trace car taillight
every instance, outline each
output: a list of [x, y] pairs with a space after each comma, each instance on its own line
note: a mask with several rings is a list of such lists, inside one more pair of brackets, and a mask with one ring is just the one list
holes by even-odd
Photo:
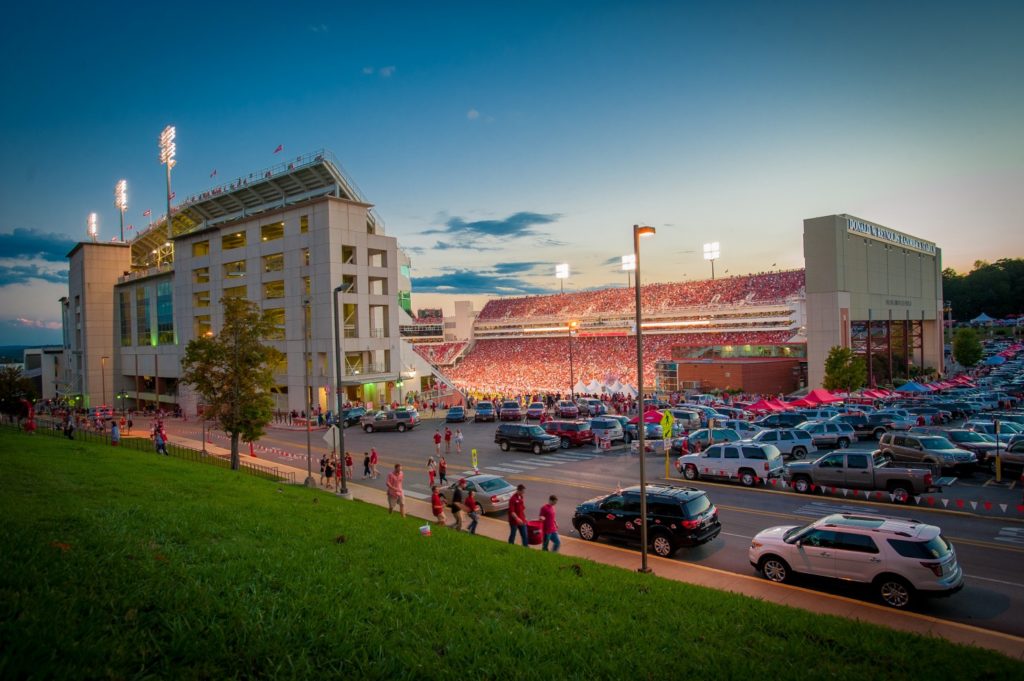
[[943, 571], [941, 563], [938, 563], [921, 561], [920, 564], [925, 567], [931, 570], [936, 577], [942, 577]]
[[498, 503], [499, 499], [500, 498], [496, 495], [492, 495], [490, 498], [491, 502], [494, 503]]
[[769, 468], [769, 464], [766, 460], [763, 464], [763, 468], [766, 472], [770, 470]]
[[933, 477], [931, 473], [930, 472], [925, 474], [924, 481], [926, 486], [932, 486], [933, 484]]
[[685, 520], [681, 522], [681, 526], [685, 529], [695, 529], [699, 526], [701, 522], [700, 518], [692, 520]]

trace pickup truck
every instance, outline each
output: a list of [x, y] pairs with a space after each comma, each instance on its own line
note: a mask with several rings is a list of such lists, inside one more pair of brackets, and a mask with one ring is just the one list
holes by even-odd
[[942, 490], [942, 486], [954, 483], [956, 478], [936, 478], [934, 467], [917, 464], [894, 464], [888, 455], [877, 450], [872, 453], [862, 452], [834, 452], [811, 462], [796, 462], [786, 465], [786, 477], [797, 491], [803, 493], [809, 492], [812, 486], [888, 491], [896, 502], [906, 503], [915, 495]]

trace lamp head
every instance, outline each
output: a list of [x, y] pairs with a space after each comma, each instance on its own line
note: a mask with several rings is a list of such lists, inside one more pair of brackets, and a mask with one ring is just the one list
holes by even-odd
[[556, 278], [561, 279], [567, 279], [569, 276], [569, 267], [568, 263], [562, 263], [556, 265], [555, 270], [555, 274]]
[[634, 225], [634, 230], [636, 234], [640, 237], [647, 237], [655, 235], [656, 231], [655, 227], [646, 225]]

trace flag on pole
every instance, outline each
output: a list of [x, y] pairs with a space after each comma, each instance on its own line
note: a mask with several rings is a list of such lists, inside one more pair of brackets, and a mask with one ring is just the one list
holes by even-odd
[[175, 192], [171, 192], [170, 196], [169, 194], [169, 199], [173, 200], [175, 198], [176, 194]]
[[128, 226], [128, 230], [130, 231], [134, 229], [134, 226], [130, 224]]
[[217, 169], [213, 169], [210, 175], [211, 178], [216, 176], [217, 174]]
[[273, 153], [275, 153], [275, 154], [280, 152], [283, 151], [283, 145], [279, 144], [275, 149]]
[[148, 209], [143, 212], [143, 217], [146, 217], [151, 216], [152, 212], [150, 209]]

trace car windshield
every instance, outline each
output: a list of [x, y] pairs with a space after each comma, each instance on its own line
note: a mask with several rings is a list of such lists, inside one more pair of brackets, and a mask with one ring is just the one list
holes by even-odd
[[711, 503], [706, 494], [699, 495], [685, 504], [685, 509], [688, 517], [693, 518], [705, 512], [711, 508]]
[[506, 488], [511, 486], [508, 482], [501, 478], [493, 478], [480, 481], [476, 481], [483, 492], [492, 492]]
[[1015, 423], [1006, 421], [1000, 421], [1000, 430], [1003, 432], [1011, 432], [1017, 434], [1022, 432], [1021, 426]]
[[535, 425], [529, 427], [528, 432], [530, 435], [537, 436], [547, 436], [547, 433], [541, 426]]
[[477, 404], [477, 410], [486, 409], [493, 409], [493, 404], [489, 402], [481, 402]]
[[926, 437], [919, 439], [921, 445], [925, 448], [934, 450], [955, 449], [955, 446], [944, 437]]
[[517, 408], [519, 407], [518, 403], [509, 401], [510, 402], [504, 402], [502, 406], [503, 409]]
[[951, 433], [953, 440], [957, 442], [987, 442], [988, 440], [981, 434], [969, 431], [956, 431]]
[[790, 538], [798, 536], [802, 534], [813, 526], [814, 523], [803, 526], [798, 526], [791, 528], [784, 533], [783, 536], [784, 541], [788, 541]]

